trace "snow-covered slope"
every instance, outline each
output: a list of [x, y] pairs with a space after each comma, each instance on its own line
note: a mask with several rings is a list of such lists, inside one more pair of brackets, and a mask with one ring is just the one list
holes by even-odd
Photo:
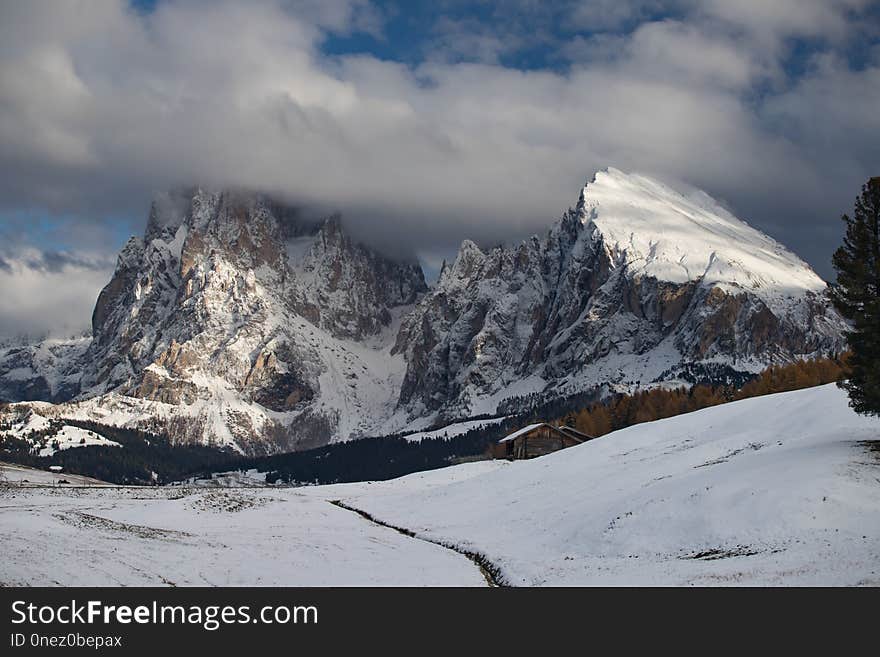
[[101, 480], [65, 472], [53, 472], [10, 463], [0, 462], [0, 482], [3, 486], [19, 488], [69, 485], [76, 486], [101, 487], [113, 485]]
[[486, 251], [467, 240], [430, 292], [417, 264], [396, 261], [350, 239], [339, 216], [310, 223], [294, 209], [255, 192], [191, 189], [157, 196], [144, 235], [130, 240], [119, 255], [116, 271], [94, 306], [92, 338], [0, 347], [0, 400], [60, 401], [53, 416], [95, 420], [163, 432], [175, 441], [230, 444], [247, 453], [290, 451], [357, 437], [415, 431], [480, 415], [519, 413], [522, 395], [541, 402], [584, 391], [608, 392], [681, 381], [736, 381], [769, 365], [842, 350], [844, 323], [824, 297], [824, 283], [794, 254], [733, 216], [701, 192], [680, 193], [652, 179], [608, 168], [583, 188], [578, 203], [542, 236]]
[[503, 422], [507, 417], [498, 417], [500, 418], [482, 419], [474, 420], [450, 424], [438, 429], [417, 431], [403, 435], [406, 440], [412, 442], [421, 442], [422, 440], [447, 439], [466, 433], [472, 430], [488, 427]]
[[479, 552], [500, 567], [509, 583], [519, 585], [638, 585], [729, 584], [880, 585], [880, 451], [873, 451], [859, 441], [880, 441], [880, 419], [857, 416], [848, 406], [845, 393], [830, 385], [740, 401], [618, 431], [581, 445], [530, 461], [520, 461], [462, 481], [438, 484], [445, 470], [427, 474], [436, 485], [425, 488], [419, 474], [382, 484], [351, 486], [348, 502], [383, 521], [417, 531], [419, 535]]
[[627, 266], [631, 276], [646, 275], [663, 281], [682, 283], [700, 278], [706, 283], [724, 286], [728, 289], [750, 289], [773, 309], [786, 293], [823, 292], [825, 284], [806, 263], [777, 242], [736, 217], [703, 192], [682, 193], [653, 179], [640, 175], [627, 175], [615, 168], [599, 173], [584, 189], [582, 197], [584, 211], [595, 230], [602, 234], [604, 243], [614, 256], [615, 264]]
[[44, 457], [53, 455], [56, 451], [85, 446], [111, 446], [120, 447], [119, 443], [106, 438], [96, 432], [67, 424], [62, 420], [51, 417], [56, 409], [50, 404], [17, 404], [0, 413], [0, 439], [7, 437], [30, 442], [37, 456]]
[[3, 585], [86, 586], [485, 586], [485, 581], [473, 563], [451, 551], [366, 522], [355, 513], [334, 506], [326, 500], [289, 489], [119, 488], [78, 489], [75, 496], [61, 488], [0, 488], [0, 493], [12, 493], [0, 507], [3, 526], [0, 581]]
[[[3, 558], [0, 562], [0, 583], [83, 585], [486, 585], [477, 567], [454, 549], [481, 553], [510, 585], [880, 585], [880, 454], [859, 441], [880, 441], [880, 420], [855, 415], [841, 390], [826, 386], [737, 402], [630, 428], [532, 461], [483, 461], [415, 474], [392, 481], [292, 488], [234, 488], [172, 487], [79, 489], [75, 497], [54, 488], [0, 486]], [[338, 501], [415, 535], [382, 526], [334, 503]], [[11, 480], [36, 477], [18, 473]]]

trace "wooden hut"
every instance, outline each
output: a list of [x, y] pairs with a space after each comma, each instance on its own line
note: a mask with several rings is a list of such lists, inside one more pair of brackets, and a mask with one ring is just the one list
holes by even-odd
[[555, 427], [546, 423], [535, 423], [522, 428], [504, 437], [494, 446], [494, 458], [523, 459], [532, 458], [543, 455], [582, 443], [593, 438], [570, 427]]

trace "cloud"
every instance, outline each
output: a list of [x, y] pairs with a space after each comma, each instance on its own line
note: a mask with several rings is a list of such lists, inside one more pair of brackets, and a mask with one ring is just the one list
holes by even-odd
[[[96, 271], [104, 273], [112, 268], [112, 263], [105, 260], [97, 260], [91, 257], [59, 251], [31, 251], [22, 258], [22, 262], [27, 268], [40, 273], [53, 274], [61, 273], [68, 269], [80, 270], [92, 272]], [[5, 261], [8, 269], [12, 269], [11, 261]]]
[[[856, 20], [866, 5], [862, 1], [775, 3], [681, 2], [562, 3], [547, 20], [540, 19], [541, 3], [503, 3], [489, 16], [495, 24], [447, 21], [433, 30], [435, 50], [414, 66], [366, 55], [326, 56], [320, 48], [328, 33], [367, 32], [383, 40], [383, 13], [367, 2], [221, 2], [164, 0], [150, 13], [134, 11], [123, 0], [101, 0], [77, 4], [34, 0], [0, 4], [0, 211], [40, 210], [90, 221], [105, 214], [146, 216], [147, 200], [156, 191], [192, 183], [257, 187], [323, 213], [339, 209], [358, 233], [391, 249], [441, 253], [466, 237], [487, 242], [515, 239], [542, 229], [576, 200], [580, 185], [599, 168], [610, 165], [681, 179], [719, 197], [739, 214], [795, 248], [827, 276], [830, 251], [840, 234], [835, 217], [848, 209], [863, 180], [880, 169], [880, 138], [876, 111], [880, 57], [875, 49], [856, 67], [843, 52], [866, 28]], [[561, 66], [551, 70], [520, 70], [498, 63], [519, 47], [533, 47], [538, 39]], [[786, 72], [794, 38], [812, 38], [813, 51], [797, 77]]]
[[26, 249], [16, 255], [0, 254], [0, 322], [0, 336], [67, 337], [80, 334], [89, 329], [91, 312], [99, 291], [109, 280], [113, 267], [112, 263], [85, 255], [59, 252], [43, 252], [33, 249]]
[[663, 2], [659, 0], [594, 0], [571, 3], [567, 8], [566, 15], [574, 27], [586, 29], [596, 32], [611, 31], [648, 18], [653, 15], [679, 10], [686, 2]]
[[852, 33], [854, 27], [853, 20], [861, 12], [868, 8], [873, 0], [776, 0], [769, 2], [762, 0], [738, 0], [734, 3], [727, 0], [704, 0], [694, 5], [697, 11], [708, 17], [719, 19], [737, 27], [769, 44], [794, 36], [819, 37], [826, 40], [842, 40]]
[[442, 16], [432, 27], [432, 38], [429, 45], [425, 50], [428, 58], [435, 62], [455, 63], [461, 61], [476, 62], [488, 64], [499, 64], [502, 56], [511, 54], [523, 48], [526, 42], [525, 36], [517, 33], [499, 33], [494, 27], [474, 18], [466, 19], [455, 19]]

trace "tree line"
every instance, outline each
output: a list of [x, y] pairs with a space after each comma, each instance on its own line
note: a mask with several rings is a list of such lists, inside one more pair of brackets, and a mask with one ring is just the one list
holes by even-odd
[[659, 387], [630, 394], [622, 394], [603, 401], [593, 403], [552, 419], [550, 423], [565, 424], [591, 436], [598, 436], [639, 423], [652, 421], [698, 410], [719, 404], [762, 395], [795, 390], [840, 381], [846, 376], [849, 353], [834, 357], [800, 361], [788, 364], [772, 366], [766, 369], [742, 387], [701, 384], [690, 387], [663, 388]]
[[[90, 421], [68, 419], [60, 420], [53, 419], [48, 429], [31, 433], [22, 438], [0, 432], [0, 458], [31, 467], [46, 469], [51, 465], [61, 465], [65, 472], [87, 476], [118, 484], [128, 485], [163, 484], [182, 479], [196, 471], [204, 471], [219, 463], [227, 463], [236, 457], [231, 450], [202, 445], [174, 445], [166, 437], [133, 428], [112, 426]], [[100, 435], [122, 446], [88, 445], [60, 450], [49, 456], [39, 456], [42, 447], [52, 446], [51, 437], [64, 425], [75, 426]]]

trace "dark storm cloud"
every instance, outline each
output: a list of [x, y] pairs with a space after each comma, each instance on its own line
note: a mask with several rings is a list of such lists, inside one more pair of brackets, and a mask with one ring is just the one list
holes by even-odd
[[[795, 249], [827, 277], [829, 255], [840, 234], [836, 218], [849, 209], [861, 183], [880, 168], [880, 62], [876, 18], [864, 0], [562, 2], [545, 11], [546, 2], [501, 2], [486, 20], [449, 19], [433, 27], [421, 63], [405, 65], [368, 54], [327, 57], [320, 49], [327, 32], [367, 31], [382, 40], [382, 13], [366, 1], [209, 3], [203, 0], [158, 2], [154, 12], [136, 12], [121, 0], [80, 3], [0, 1], [0, 211], [36, 210], [80, 218], [94, 235], [95, 219], [108, 213], [144, 216], [152, 192], [191, 183], [260, 188], [317, 214], [339, 210], [359, 234], [393, 252], [423, 252], [429, 261], [467, 237], [486, 243], [513, 240], [544, 228], [576, 200], [580, 187], [597, 169], [610, 165], [680, 180], [707, 190], [744, 218]], [[539, 46], [551, 67], [520, 69], [505, 62], [520, 49]], [[73, 230], [64, 249], [75, 252], [78, 237]], [[68, 272], [75, 263], [54, 262]]]
[[[58, 251], [44, 251], [28, 254], [22, 261], [25, 266], [36, 271], [50, 273], [58, 273], [68, 268], [72, 268], [80, 270], [105, 271], [112, 268], [112, 262], [105, 260], [96, 260], [79, 255]], [[6, 262], [7, 270], [12, 266]]]

